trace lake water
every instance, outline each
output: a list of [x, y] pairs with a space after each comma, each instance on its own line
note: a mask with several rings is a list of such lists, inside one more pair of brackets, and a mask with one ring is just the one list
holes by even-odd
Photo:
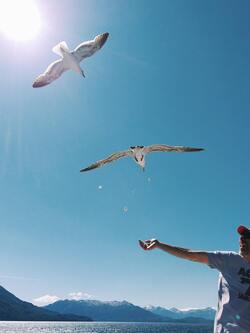
[[0, 322], [0, 332], [3, 333], [212, 333], [213, 331], [212, 326], [204, 325], [159, 323], [121, 323], [99, 322], [90, 323], [54, 322]]

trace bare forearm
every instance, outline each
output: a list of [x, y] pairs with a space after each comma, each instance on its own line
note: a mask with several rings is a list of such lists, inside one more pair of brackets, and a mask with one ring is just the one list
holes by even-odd
[[208, 256], [206, 252], [202, 251], [194, 251], [189, 249], [173, 246], [167, 244], [161, 243], [163, 242], [158, 242], [157, 247], [158, 248], [168, 253], [173, 255], [184, 259], [202, 263], [208, 263]]

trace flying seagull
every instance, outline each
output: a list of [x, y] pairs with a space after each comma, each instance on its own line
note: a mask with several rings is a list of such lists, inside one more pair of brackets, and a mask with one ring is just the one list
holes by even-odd
[[100, 160], [94, 163], [87, 167], [80, 170], [80, 172], [84, 172], [87, 171], [101, 167], [106, 164], [114, 161], [119, 159], [123, 157], [132, 157], [135, 161], [143, 170], [144, 172], [145, 164], [145, 158], [146, 154], [153, 152], [195, 152], [205, 150], [202, 148], [195, 148], [180, 146], [173, 146], [161, 144], [153, 144], [155, 145], [145, 146], [131, 146], [128, 150], [115, 153], [102, 160]]
[[83, 59], [91, 56], [102, 47], [105, 43], [110, 33], [104, 33], [99, 35], [98, 35], [92, 40], [84, 42], [80, 44], [72, 51], [70, 51], [65, 41], [61, 42], [53, 47], [52, 51], [57, 54], [62, 58], [50, 64], [43, 74], [39, 75], [35, 80], [33, 84], [33, 88], [41, 87], [49, 84], [60, 77], [63, 72], [67, 70], [71, 69], [77, 73], [85, 77], [84, 71], [81, 68], [79, 64]]

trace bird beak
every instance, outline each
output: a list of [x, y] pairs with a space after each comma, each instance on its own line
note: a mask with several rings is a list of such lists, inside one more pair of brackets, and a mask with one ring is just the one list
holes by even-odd
[[85, 79], [85, 75], [83, 69], [82, 71], [82, 75]]

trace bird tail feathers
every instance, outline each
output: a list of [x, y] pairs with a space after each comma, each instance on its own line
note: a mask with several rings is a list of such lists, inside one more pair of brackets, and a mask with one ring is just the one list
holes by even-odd
[[62, 57], [63, 57], [63, 53], [66, 52], [66, 53], [70, 52], [70, 51], [65, 41], [63, 41], [59, 43], [52, 48], [52, 51]]

